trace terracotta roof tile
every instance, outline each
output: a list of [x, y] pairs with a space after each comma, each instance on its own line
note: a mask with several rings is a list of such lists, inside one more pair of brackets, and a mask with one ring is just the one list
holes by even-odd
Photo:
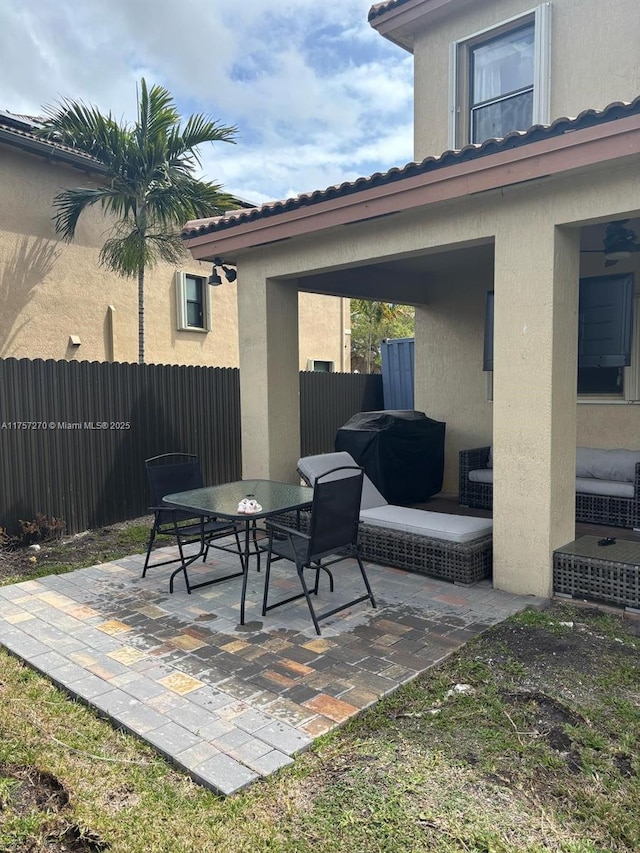
[[410, 1], [408, 0], [388, 0], [388, 2], [379, 3], [372, 6], [368, 14], [368, 20], [370, 21], [397, 7], [401, 6]]
[[631, 103], [615, 102], [599, 111], [591, 109], [583, 111], [575, 118], [563, 117], [556, 120], [550, 125], [536, 125], [525, 131], [514, 131], [503, 138], [487, 140], [480, 144], [468, 145], [458, 150], [449, 150], [438, 156], [428, 157], [420, 162], [411, 162], [402, 167], [395, 167], [383, 173], [378, 172], [368, 177], [361, 177], [352, 182], [347, 182], [324, 189], [302, 194], [296, 197], [267, 203], [255, 208], [231, 211], [220, 217], [192, 221], [187, 223], [182, 232], [183, 239], [188, 239], [208, 233], [224, 230], [241, 224], [295, 210], [339, 197], [351, 195], [374, 187], [388, 184], [439, 169], [557, 136], [640, 113], [640, 96]]
[[4, 111], [0, 111], [0, 129], [3, 133], [3, 141], [9, 141], [11, 136], [21, 139], [32, 141], [42, 148], [41, 152], [34, 151], [34, 153], [43, 153], [50, 151], [52, 155], [59, 151], [71, 155], [81, 161], [85, 161], [88, 167], [93, 163], [98, 171], [104, 167], [97, 159], [71, 146], [51, 141], [39, 136], [35, 131], [42, 124], [38, 118], [14, 114]]

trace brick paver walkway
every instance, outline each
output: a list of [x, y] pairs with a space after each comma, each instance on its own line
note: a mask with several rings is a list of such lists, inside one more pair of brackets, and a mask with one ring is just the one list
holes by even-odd
[[[241, 577], [186, 594], [178, 581], [175, 594], [169, 596], [166, 567], [151, 571], [141, 580], [142, 555], [0, 588], [0, 644], [121, 727], [145, 739], [197, 781], [222, 794], [230, 794], [288, 764], [318, 736], [334, 728], [444, 658], [470, 638], [539, 599], [496, 592], [487, 582], [467, 589], [396, 569], [366, 564], [379, 609], [364, 603], [322, 622], [322, 637], [316, 636], [303, 599], [260, 616], [263, 577], [252, 568], [249, 583], [246, 626], [238, 625]], [[336, 590], [330, 600], [354, 597], [362, 586], [357, 567], [345, 563], [346, 569], [336, 568]], [[193, 582], [231, 570], [235, 558], [227, 554], [190, 569]], [[281, 564], [273, 565], [273, 594], [286, 597], [299, 581]], [[319, 608], [328, 606], [328, 582], [322, 578]]]

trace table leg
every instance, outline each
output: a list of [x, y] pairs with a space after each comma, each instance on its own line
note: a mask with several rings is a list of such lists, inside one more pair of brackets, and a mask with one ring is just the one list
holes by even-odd
[[250, 538], [251, 523], [250, 519], [246, 519], [245, 524], [245, 535], [244, 554], [241, 559], [243, 570], [243, 576], [240, 611], [240, 624], [245, 625], [245, 607], [246, 595], [249, 571], [250, 545]]

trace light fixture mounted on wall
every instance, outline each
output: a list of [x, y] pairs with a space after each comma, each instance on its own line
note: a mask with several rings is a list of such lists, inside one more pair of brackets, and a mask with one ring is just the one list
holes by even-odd
[[228, 282], [231, 283], [237, 279], [237, 274], [236, 270], [224, 264], [223, 259], [216, 257], [213, 262], [214, 264], [212, 274], [208, 280], [209, 285], [214, 286], [222, 285], [223, 282], [216, 268], [220, 267], [223, 271]]

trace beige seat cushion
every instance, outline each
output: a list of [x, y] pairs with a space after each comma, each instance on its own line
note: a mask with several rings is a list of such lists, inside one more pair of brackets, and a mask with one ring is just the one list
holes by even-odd
[[475, 482], [493, 484], [493, 468], [488, 468], [486, 469], [476, 469], [469, 472], [468, 478], [471, 482]]
[[613, 497], [626, 498], [634, 498], [634, 484], [615, 480], [610, 480], [591, 478], [576, 478], [576, 493], [590, 494]]
[[361, 511], [360, 518], [363, 523], [374, 525], [436, 539], [440, 539], [457, 543], [467, 543], [492, 533], [492, 520], [426, 511], [418, 509], [388, 505]]
[[[321, 454], [300, 458], [297, 464], [297, 469], [305, 481], [314, 486], [316, 477], [342, 466], [353, 466], [357, 464], [349, 453], [341, 451], [331, 453]], [[361, 504], [362, 509], [388, 505], [387, 501], [365, 473], [364, 477]]]

